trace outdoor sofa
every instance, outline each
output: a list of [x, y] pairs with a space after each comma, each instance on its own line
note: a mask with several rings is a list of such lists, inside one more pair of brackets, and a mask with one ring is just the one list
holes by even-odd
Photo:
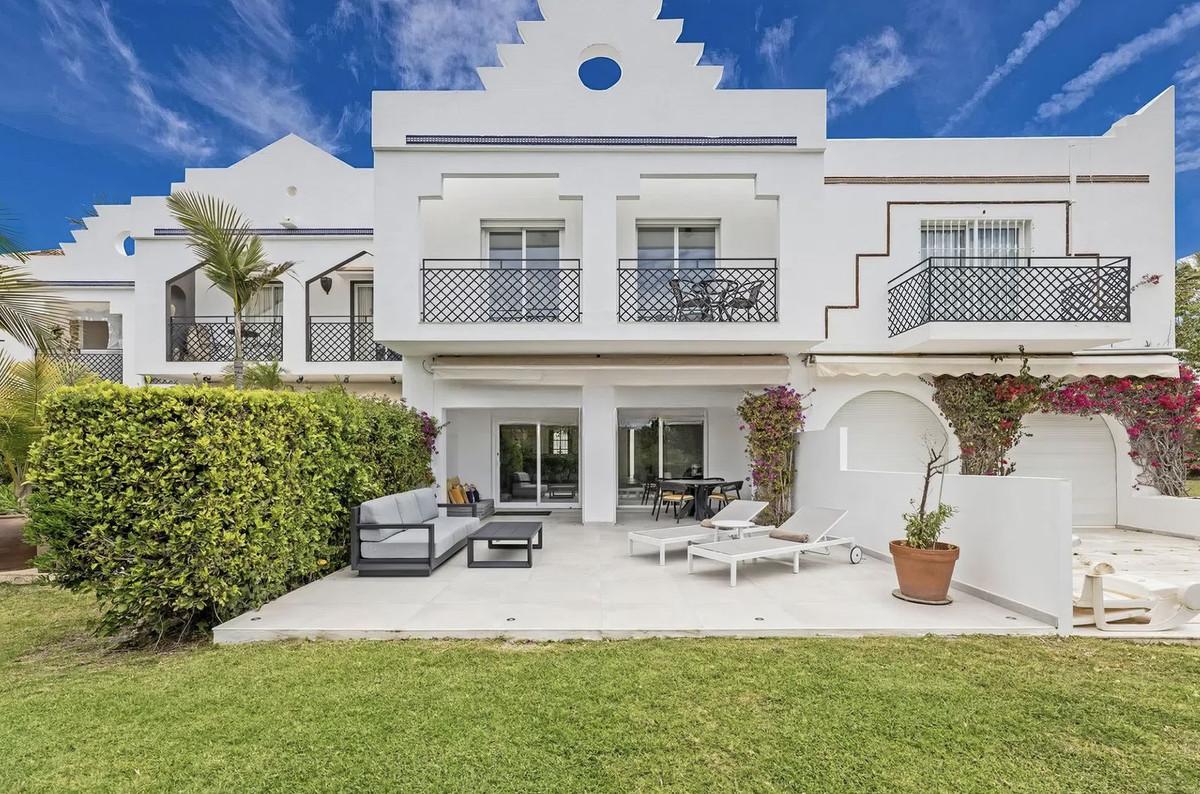
[[[361, 576], [427, 576], [465, 547], [469, 536], [480, 527], [477, 503], [466, 505], [439, 504], [433, 487], [386, 496], [366, 502], [351, 510], [350, 543], [351, 568]], [[471, 515], [447, 515], [451, 508], [471, 508]]]

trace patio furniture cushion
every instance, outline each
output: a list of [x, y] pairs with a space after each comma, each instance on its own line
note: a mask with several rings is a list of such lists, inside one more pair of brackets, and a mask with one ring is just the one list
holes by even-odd
[[[428, 556], [428, 545], [427, 530], [422, 529], [402, 530], [402, 531], [380, 542], [361, 543], [361, 556], [366, 559], [381, 559], [424, 558]], [[433, 521], [435, 534], [434, 555], [440, 557], [481, 526], [479, 520], [472, 517], [458, 517], [442, 516]]]
[[769, 537], [773, 539], [798, 543], [808, 543], [810, 539], [809, 534], [805, 533], [789, 531], [781, 528], [776, 528], [769, 533]]
[[410, 524], [420, 524], [427, 523], [417, 499], [416, 491], [408, 491], [396, 495], [395, 498], [397, 502], [401, 520], [397, 523]]
[[438, 502], [436, 492], [433, 488], [425, 488], [414, 491], [418, 508], [420, 512], [421, 518], [417, 523], [421, 523], [437, 519], [439, 514]]
[[[403, 523], [396, 495], [389, 495], [363, 503], [360, 508], [360, 522], [364, 524], [394, 524]], [[384, 540], [396, 534], [400, 531], [395, 529], [381, 530], [366, 528], [360, 528], [359, 533], [361, 540], [376, 542]]]

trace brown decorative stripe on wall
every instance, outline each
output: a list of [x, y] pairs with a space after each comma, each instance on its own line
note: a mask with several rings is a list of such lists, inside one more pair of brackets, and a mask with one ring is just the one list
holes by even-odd
[[1070, 184], [1070, 175], [968, 175], [964, 176], [948, 175], [924, 175], [921, 176], [825, 176], [825, 184], [830, 185], [953, 185], [964, 184], [968, 185], [983, 184]]
[[1093, 175], [1076, 175], [1076, 182], [1081, 184], [1100, 183], [1150, 183], [1150, 175], [1126, 174], [1095, 174]]

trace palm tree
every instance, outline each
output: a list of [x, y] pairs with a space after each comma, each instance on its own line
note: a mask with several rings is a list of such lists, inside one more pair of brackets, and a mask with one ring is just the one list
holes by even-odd
[[30, 490], [27, 476], [30, 449], [43, 433], [42, 401], [49, 393], [63, 384], [63, 377], [55, 363], [45, 356], [35, 356], [32, 360], [16, 362], [5, 353], [0, 353], [0, 459], [19, 505], [23, 506]]
[[[0, 331], [36, 351], [50, 350], [58, 344], [62, 331], [68, 321], [66, 304], [49, 290], [45, 284], [35, 279], [23, 268], [0, 261]], [[17, 242], [11, 226], [6, 223], [9, 216], [0, 208], [0, 259], [24, 263], [28, 259]]]
[[235, 207], [215, 197], [182, 191], [167, 198], [167, 207], [188, 233], [188, 246], [200, 261], [202, 271], [212, 284], [231, 298], [234, 321], [234, 356], [232, 364], [235, 386], [241, 390], [244, 384], [243, 313], [246, 307], [261, 290], [284, 274], [293, 266], [292, 261], [278, 264], [267, 261], [262, 239], [252, 232], [248, 222]]

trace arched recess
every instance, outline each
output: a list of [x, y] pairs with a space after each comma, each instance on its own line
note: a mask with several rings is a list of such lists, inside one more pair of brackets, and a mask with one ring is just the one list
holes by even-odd
[[1022, 439], [1010, 454], [1016, 467], [1015, 476], [1062, 478], [1072, 481], [1073, 524], [1077, 526], [1113, 526], [1117, 524], [1117, 487], [1118, 469], [1114, 439], [1108, 424], [1104, 419], [1052, 414], [1032, 414], [1024, 420], [1023, 427], [1028, 436]]
[[848, 427], [848, 466], [860, 470], [910, 472], [923, 471], [926, 458], [927, 442], [939, 448], [948, 443], [946, 428], [936, 414], [915, 398], [896, 391], [876, 390], [859, 395], [842, 406], [826, 425], [830, 429]]

